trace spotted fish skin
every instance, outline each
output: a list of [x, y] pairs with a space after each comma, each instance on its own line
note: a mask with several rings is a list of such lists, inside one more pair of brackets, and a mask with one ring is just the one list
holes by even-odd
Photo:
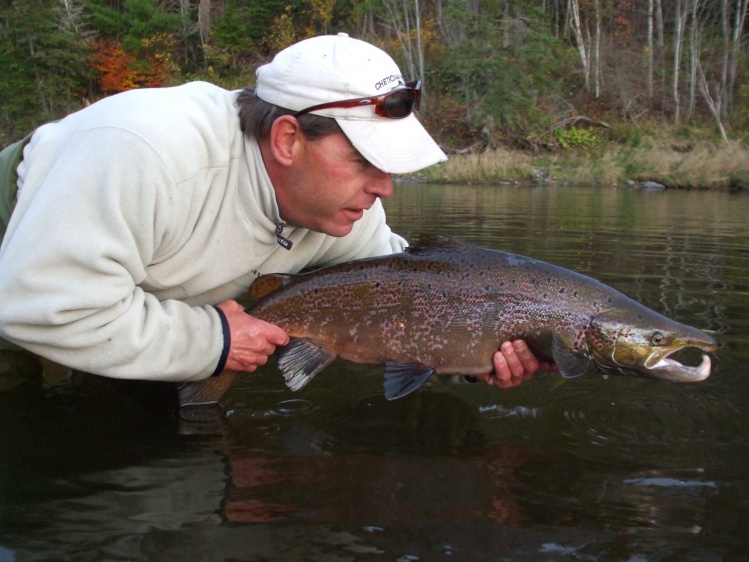
[[[247, 313], [284, 328], [293, 342], [279, 353], [279, 365], [290, 388], [298, 390], [337, 357], [360, 363], [386, 365], [386, 396], [393, 399], [413, 390], [431, 374], [481, 375], [493, 371], [492, 357], [503, 341], [523, 338], [538, 357], [556, 362], [562, 375], [572, 377], [591, 371], [612, 372], [672, 380], [700, 380], [709, 376], [709, 359], [705, 356], [701, 367], [686, 367], [666, 357], [678, 349], [695, 346], [711, 352], [716, 346], [714, 339], [703, 332], [667, 318], [593, 278], [528, 257], [480, 247], [446, 236], [420, 236], [404, 253], [350, 262], [299, 275], [274, 275], [261, 277], [249, 292], [259, 299]], [[659, 333], [657, 346], [652, 340]]]
[[252, 315], [281, 327], [293, 338], [301, 338], [336, 352], [341, 358], [368, 364], [383, 364], [387, 361], [428, 365], [438, 374], [484, 375], [492, 370], [492, 355], [504, 340], [521, 337], [527, 340], [536, 353], [551, 359], [551, 326], [575, 332], [575, 346], [580, 347], [591, 314], [601, 310], [600, 305], [590, 306], [587, 301], [605, 301], [612, 297], [603, 285], [588, 288], [593, 298], [585, 298], [573, 283], [574, 277], [559, 275], [552, 266], [510, 254], [466, 246], [412, 246], [405, 254], [362, 260], [331, 267], [314, 273], [287, 277], [286, 286], [264, 298], [248, 311]]

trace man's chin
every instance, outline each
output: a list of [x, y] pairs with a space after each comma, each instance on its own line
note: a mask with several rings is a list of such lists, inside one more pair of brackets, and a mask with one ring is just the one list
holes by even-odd
[[325, 235], [326, 234], [333, 237], [342, 237], [346, 236], [351, 233], [353, 229], [353, 225], [349, 225], [348, 227], [343, 227], [341, 226], [325, 231]]
[[323, 225], [320, 231], [330, 236], [337, 237], [343, 237], [351, 233], [356, 222], [362, 217], [362, 213], [356, 213], [345, 211], [343, 217], [339, 217], [335, 222], [331, 221], [330, 223]]

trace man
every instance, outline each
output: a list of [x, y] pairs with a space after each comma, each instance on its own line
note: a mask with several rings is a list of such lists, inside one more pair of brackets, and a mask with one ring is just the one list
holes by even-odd
[[[66, 366], [109, 377], [193, 382], [229, 370], [253, 371], [289, 339], [282, 329], [247, 315], [235, 300], [261, 273], [290, 272], [403, 250], [407, 242], [389, 230], [380, 200], [393, 194], [392, 174], [412, 172], [447, 159], [411, 112], [418, 103], [419, 83], [406, 84], [391, 57], [373, 46], [341, 34], [308, 39], [283, 50], [271, 63], [258, 68], [256, 91], [229, 92], [207, 83], [192, 83], [173, 88], [136, 90], [106, 98], [55, 123], [42, 126], [29, 139], [17, 170], [17, 197], [0, 250], [0, 335], [19, 346]], [[506, 388], [533, 374], [540, 365], [523, 342], [513, 342], [494, 355], [495, 374], [485, 376], [488, 383]]]

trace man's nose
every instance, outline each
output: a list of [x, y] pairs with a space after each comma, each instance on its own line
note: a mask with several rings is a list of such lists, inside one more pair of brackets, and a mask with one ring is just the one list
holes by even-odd
[[389, 198], [393, 193], [394, 188], [393, 185], [392, 175], [388, 173], [375, 169], [372, 176], [364, 189], [367, 193], [375, 195], [380, 198], [383, 199]]

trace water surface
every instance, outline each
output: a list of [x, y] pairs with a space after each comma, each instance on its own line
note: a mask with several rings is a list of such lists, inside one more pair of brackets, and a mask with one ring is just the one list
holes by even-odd
[[[672, 318], [712, 332], [720, 343], [710, 380], [693, 385], [593, 376], [564, 381], [544, 374], [512, 390], [437, 381], [400, 400], [388, 403], [382, 396], [382, 370], [339, 361], [298, 394], [287, 391], [273, 364], [241, 379], [225, 399], [226, 416], [210, 435], [186, 434], [203, 424], [180, 425], [169, 406], [173, 397], [170, 385], [129, 384], [93, 377], [69, 377], [52, 366], [47, 377], [0, 391], [0, 562], [28, 560], [354, 561], [539, 560], [683, 561], [742, 560], [749, 558], [749, 399], [747, 315], [749, 300], [749, 197], [743, 194], [665, 191], [657, 192], [544, 187], [404, 186], [385, 204], [393, 228], [407, 236], [426, 231], [453, 234], [478, 244], [536, 257], [597, 277]], [[20, 380], [34, 366], [21, 359], [10, 365], [7, 361], [0, 370]]]

